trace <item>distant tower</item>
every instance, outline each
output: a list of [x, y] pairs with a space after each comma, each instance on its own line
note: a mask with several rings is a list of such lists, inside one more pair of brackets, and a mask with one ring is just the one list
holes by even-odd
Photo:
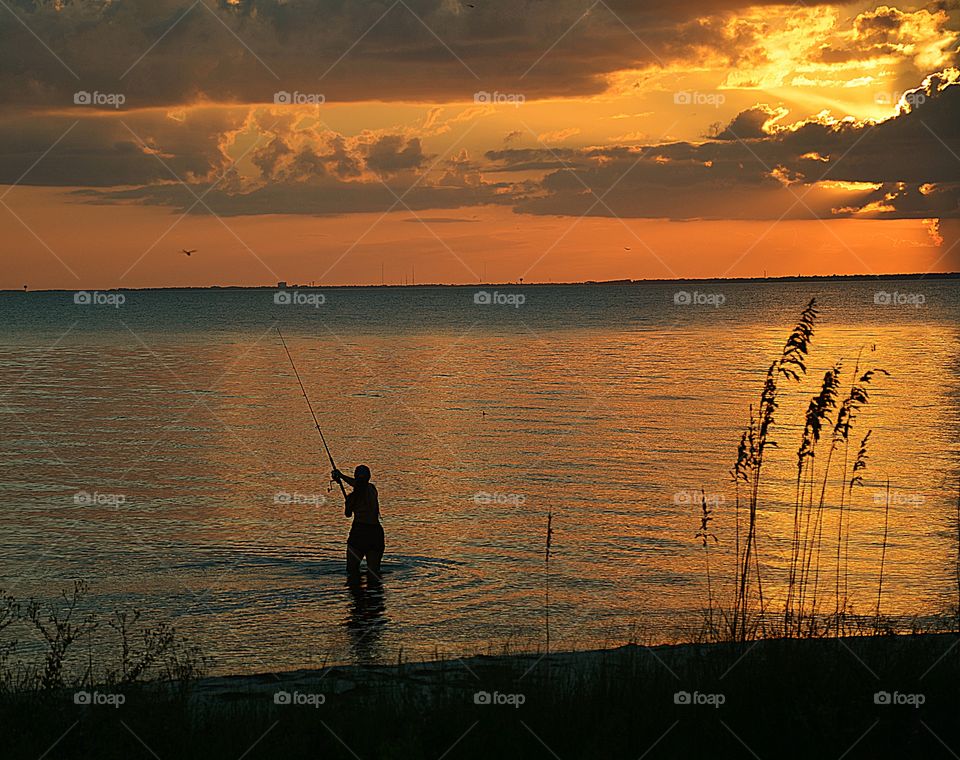
[[279, 281], [277, 287], [282, 290], [282, 289], [286, 289], [288, 285], [286, 281]]

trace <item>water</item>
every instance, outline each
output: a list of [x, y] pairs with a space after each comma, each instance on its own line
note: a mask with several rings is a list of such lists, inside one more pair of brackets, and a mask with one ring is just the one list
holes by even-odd
[[[872, 429], [869, 467], [852, 503], [851, 598], [855, 609], [870, 611], [874, 603], [884, 509], [876, 501], [889, 477], [893, 494], [883, 608], [893, 615], [935, 615], [956, 603], [955, 509], [960, 411], [957, 281], [932, 280], [895, 282], [715, 283], [497, 288], [527, 298], [520, 306], [474, 303], [475, 288], [327, 289], [323, 305], [276, 304], [271, 290], [128, 292], [122, 306], [75, 304], [72, 293], [0, 294], [0, 514], [1, 586], [20, 597], [50, 598], [79, 576], [91, 584], [90, 604], [102, 611], [135, 605], [151, 620], [169, 620], [203, 648], [218, 672], [262, 671], [341, 662], [424, 657], [543, 647], [545, 584], [550, 581], [552, 646], [583, 647], [680, 638], [697, 626], [706, 596], [703, 549], [695, 539], [700, 507], [688, 497], [703, 488], [716, 504], [711, 559], [715, 585], [723, 586], [733, 539], [731, 467], [750, 402], [755, 404], [764, 374], [807, 300], [815, 295], [823, 308], [805, 383], [784, 392], [761, 517], [760, 543], [770, 597], [777, 599], [792, 519], [792, 479], [802, 411], [826, 369], [838, 359], [886, 368], [853, 437]], [[283, 330], [341, 467], [368, 463], [381, 494], [387, 540], [384, 589], [351, 592], [341, 576], [346, 524], [336, 492], [327, 490], [328, 465], [273, 325]], [[676, 305], [673, 296], [679, 289], [725, 296], [724, 305]], [[876, 291], [922, 294], [923, 306], [875, 304]], [[548, 577], [544, 560], [546, 518], [552, 510], [555, 533]], [[98, 494], [93, 503], [77, 503], [77, 493]]]

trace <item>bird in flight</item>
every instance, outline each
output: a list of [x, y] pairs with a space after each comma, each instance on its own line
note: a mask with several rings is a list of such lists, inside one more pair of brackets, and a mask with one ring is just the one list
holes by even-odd
[[192, 249], [188, 250], [186, 249], [182, 249], [182, 253], [183, 253], [187, 256], [189, 256], [197, 251], [195, 250], [197, 249]]

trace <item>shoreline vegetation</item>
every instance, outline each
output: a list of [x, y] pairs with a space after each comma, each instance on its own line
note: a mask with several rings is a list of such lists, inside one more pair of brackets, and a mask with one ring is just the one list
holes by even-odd
[[[157, 758], [239, 758], [256, 751], [265, 757], [394, 758], [590, 758], [598, 756], [812, 758], [936, 757], [960, 739], [960, 492], [956, 517], [957, 609], [907, 622], [884, 613], [883, 572], [898, 560], [887, 551], [890, 499], [873, 505], [883, 522], [876, 591], [866, 612], [855, 611], [849, 588], [849, 546], [864, 538], [854, 516], [864, 512], [857, 494], [876, 468], [869, 455], [873, 431], [860, 423], [877, 383], [896, 381], [861, 348], [852, 362], [836, 361], [813, 390], [802, 388], [820, 314], [812, 298], [768, 367], [757, 401], [749, 409], [730, 474], [736, 488], [729, 562], [709, 551], [720, 541], [712, 525], [716, 508], [703, 493], [690, 537], [702, 547], [705, 592], [701, 627], [689, 643], [646, 646], [636, 642], [614, 649], [555, 653], [550, 646], [550, 564], [552, 515], [546, 517], [543, 611], [545, 651], [406, 663], [400, 651], [395, 665], [355, 665], [246, 676], [207, 676], [207, 659], [165, 623], [147, 623], [136, 609], [100, 619], [83, 603], [88, 587], [80, 580], [54, 604], [22, 602], [0, 592], [0, 712], [8, 758], [38, 758], [58, 735], [55, 757], [127, 758], [148, 751]], [[777, 454], [794, 458], [796, 476], [785, 562], [768, 564], [765, 462]], [[810, 397], [794, 455], [777, 435], [777, 414], [783, 394], [794, 387]], [[114, 642], [115, 663], [76, 656], [98, 632]], [[16, 635], [27, 631], [43, 646], [36, 664], [24, 664]]]
[[[485, 281], [476, 283], [358, 284], [314, 284], [290, 282], [284, 283], [286, 288], [308, 290], [335, 289], [398, 289], [502, 287], [528, 288], [589, 286], [593, 287], [654, 284], [711, 283], [757, 283], [894, 281], [951, 280], [960, 279], [960, 271], [931, 273], [823, 275], [772, 276], [764, 277], [667, 278], [596, 280], [543, 282]], [[263, 290], [272, 291], [278, 289], [278, 284], [267, 285], [227, 285], [102, 288], [100, 292], [204, 291]], [[6, 288], [0, 290], [0, 294], [25, 293], [74, 293], [77, 289], [53, 288], [23, 289]]]
[[65, 685], [26, 692], [0, 691], [4, 757], [37, 760], [60, 737], [51, 757], [114, 759], [144, 756], [235, 760], [250, 751], [252, 757], [306, 757], [435, 760], [439, 758], [593, 758], [601, 751], [614, 757], [811, 758], [945, 757], [943, 746], [957, 746], [960, 666], [960, 636], [954, 632], [829, 638], [775, 638], [736, 642], [645, 646], [634, 644], [603, 650], [440, 659], [432, 662], [342, 666], [257, 675], [204, 677], [195, 671], [178, 678], [126, 683]]
[[[730, 475], [735, 486], [733, 536], [724, 536], [725, 544], [734, 548], [732, 567], [711, 567], [710, 547], [720, 542], [712, 527], [715, 508], [701, 489], [699, 524], [693, 537], [702, 545], [706, 593], [704, 623], [706, 640], [743, 642], [772, 638], [813, 638], [886, 633], [890, 624], [883, 614], [883, 581], [888, 559], [890, 480], [882, 475], [876, 481], [870, 452], [874, 430], [863, 426], [861, 416], [870, 405], [872, 391], [882, 382], [895, 381], [888, 370], [875, 364], [870, 356], [877, 346], [853, 348], [853, 361], [837, 358], [813, 392], [803, 387], [820, 315], [816, 299], [812, 298], [801, 312], [780, 353], [769, 364], [759, 397], [749, 406], [748, 420], [742, 431]], [[787, 553], [770, 564], [761, 557], [769, 550], [760, 539], [774, 532], [764, 526], [775, 517], [765, 496], [769, 489], [764, 477], [766, 461], [789, 445], [779, 436], [778, 414], [783, 395], [796, 385], [808, 400], [793, 458], [795, 469], [792, 527]], [[884, 528], [877, 558], [878, 568], [876, 590], [866, 614], [856, 612], [850, 589], [850, 544], [870, 541], [857, 523], [869, 509], [858, 497], [870, 478], [885, 490], [884, 502], [872, 504]], [[960, 487], [958, 483], [954, 531], [956, 602], [954, 630], [960, 630]], [[715, 590], [720, 579], [726, 580], [726, 590]]]

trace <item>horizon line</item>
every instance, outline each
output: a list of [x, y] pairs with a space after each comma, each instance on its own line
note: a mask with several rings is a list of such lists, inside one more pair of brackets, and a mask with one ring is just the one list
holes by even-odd
[[97, 288], [45, 288], [31, 289], [26, 285], [22, 289], [0, 288], [0, 293], [30, 293], [79, 292], [91, 290], [97, 292], [187, 290], [258, 290], [376, 288], [423, 288], [548, 287], [594, 286], [660, 283], [712, 282], [787, 282], [836, 280], [955, 279], [960, 277], [960, 272], [911, 273], [804, 275], [733, 277], [642, 278], [638, 279], [625, 278], [605, 280], [553, 281], [520, 282], [512, 281], [469, 283], [404, 283], [335, 284], [321, 285], [280, 281], [273, 285], [187, 285]]

